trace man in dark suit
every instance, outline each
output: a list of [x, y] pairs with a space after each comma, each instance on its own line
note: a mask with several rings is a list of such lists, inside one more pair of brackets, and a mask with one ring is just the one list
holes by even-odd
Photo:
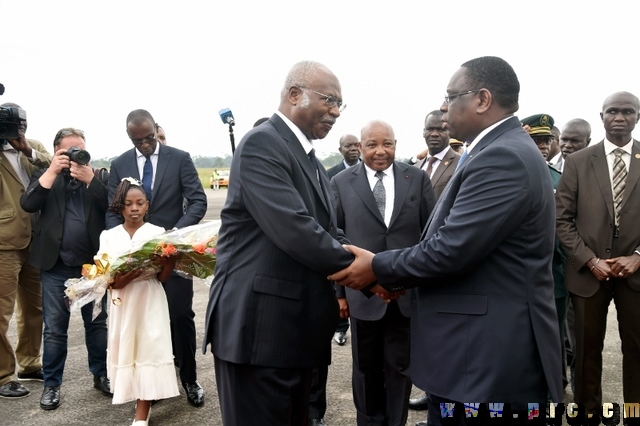
[[[340, 172], [357, 164], [362, 160], [360, 160], [361, 150], [360, 152], [361, 145], [359, 140], [355, 135], [348, 134], [341, 136], [339, 143], [339, 152], [343, 155], [344, 160], [326, 171], [330, 180]], [[334, 337], [334, 341], [341, 346], [346, 343], [346, 333], [349, 327], [349, 319], [340, 317], [338, 321], [338, 325]]]
[[[376, 252], [407, 247], [419, 242], [421, 232], [435, 203], [435, 199], [429, 178], [425, 173], [409, 165], [395, 161], [396, 140], [391, 126], [381, 121], [372, 121], [362, 129], [361, 138], [363, 162], [336, 176], [331, 182], [335, 198], [338, 224], [352, 244]], [[410, 295], [406, 294], [387, 304], [381, 299], [376, 297], [370, 298], [361, 292], [340, 286], [339, 291], [346, 294], [352, 324], [353, 392], [358, 425], [406, 425], [408, 413], [408, 401], [412, 385], [409, 372], [410, 332]], [[378, 195], [377, 188], [384, 188], [384, 196]]]
[[450, 138], [448, 130], [443, 127], [442, 118], [443, 114], [440, 110], [436, 110], [429, 113], [425, 118], [423, 134], [428, 149], [428, 153], [426, 157], [416, 163], [415, 166], [423, 170], [429, 175], [435, 196], [437, 200], [456, 169], [460, 156], [449, 145]]
[[361, 143], [355, 135], [345, 134], [339, 139], [339, 152], [343, 155], [344, 159], [341, 162], [327, 170], [327, 174], [330, 180], [331, 179], [340, 172], [359, 163], [361, 154], [360, 149]]
[[[67, 332], [71, 315], [65, 302], [65, 280], [72, 278], [81, 278], [82, 264], [93, 264], [93, 257], [99, 249], [99, 235], [105, 228], [105, 216], [108, 206], [108, 174], [105, 170], [95, 173], [89, 163], [83, 164], [71, 160], [67, 153], [72, 146], [85, 151], [85, 139], [83, 131], [73, 128], [63, 128], [56, 134], [53, 145], [55, 154], [49, 167], [45, 170], [38, 170], [31, 176], [31, 183], [21, 198], [21, 206], [26, 212], [40, 213], [39, 220], [35, 227], [29, 262], [41, 271], [43, 316], [44, 324], [42, 361], [44, 384], [40, 405], [43, 410], [57, 409], [60, 403], [60, 390], [67, 353]], [[106, 365], [107, 337], [107, 315], [105, 297], [102, 301], [102, 312], [93, 320], [93, 304], [87, 304], [81, 309], [85, 330], [85, 343], [87, 348], [89, 368], [94, 377], [94, 387], [111, 397]]]
[[605, 130], [605, 139], [596, 145], [585, 148], [566, 157], [564, 170], [557, 189], [557, 234], [569, 258], [566, 273], [566, 285], [571, 294], [575, 317], [576, 345], [575, 388], [574, 401], [583, 405], [586, 414], [594, 414], [598, 420], [602, 405], [602, 353], [608, 308], [611, 300], [615, 301], [623, 352], [623, 395], [625, 403], [640, 401], [640, 319], [640, 274], [636, 272], [640, 266], [640, 229], [637, 218], [640, 207], [640, 142], [632, 138], [632, 132], [640, 117], [640, 102], [636, 96], [627, 92], [618, 92], [608, 97], [603, 104], [601, 115]]
[[293, 66], [285, 80], [278, 111], [266, 122], [248, 132], [236, 149], [231, 169], [230, 184], [226, 202], [221, 212], [222, 223], [217, 246], [217, 263], [207, 311], [204, 348], [211, 343], [215, 361], [215, 372], [223, 421], [227, 425], [302, 425], [307, 423], [312, 368], [330, 363], [331, 341], [338, 320], [338, 307], [333, 286], [326, 276], [349, 265], [354, 257], [340, 245], [347, 241], [337, 226], [327, 174], [316, 159], [311, 140], [324, 138], [332, 128], [342, 109], [341, 86], [336, 76], [322, 64], [305, 60]]
[[[168, 230], [197, 224], [204, 217], [207, 207], [207, 200], [195, 167], [188, 153], [170, 146], [158, 143], [154, 119], [147, 110], [133, 110], [127, 117], [127, 133], [133, 144], [134, 148], [117, 157], [111, 164], [109, 184], [109, 203], [113, 198], [115, 191], [122, 178], [127, 177], [141, 178], [150, 203], [148, 213], [147, 221]], [[169, 280], [163, 283], [167, 296], [171, 323], [173, 350], [179, 367], [181, 380], [189, 402], [195, 406], [201, 406], [204, 402], [204, 391], [197, 380], [195, 355], [196, 345], [195, 314], [192, 308], [193, 294], [193, 280], [179, 276], [174, 272]], [[120, 215], [109, 210], [107, 214], [106, 225], [108, 229], [121, 223]]]
[[554, 239], [554, 199], [548, 168], [514, 113], [518, 110], [519, 81], [511, 66], [498, 57], [482, 57], [465, 62], [450, 80], [442, 108], [445, 126], [453, 137], [471, 142], [447, 188], [439, 199], [418, 245], [402, 250], [393, 250], [375, 254], [349, 245], [356, 257], [351, 267], [328, 277], [358, 290], [378, 281], [372, 292], [399, 291], [414, 287], [411, 323], [411, 379], [429, 394], [428, 424], [440, 425], [440, 403], [458, 403], [453, 414], [459, 419], [464, 413], [459, 404], [465, 402], [485, 403], [495, 401], [509, 403], [522, 422], [526, 422], [528, 403], [538, 403], [544, 408], [549, 388], [553, 401], [561, 401], [560, 346], [553, 293], [553, 281], [550, 268]]

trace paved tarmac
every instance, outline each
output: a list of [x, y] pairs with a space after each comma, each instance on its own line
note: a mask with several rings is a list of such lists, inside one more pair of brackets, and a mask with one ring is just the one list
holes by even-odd
[[[92, 376], [88, 370], [83, 327], [80, 315], [73, 313], [69, 329], [69, 347], [63, 384], [61, 388], [62, 397], [61, 406], [54, 411], [44, 411], [38, 406], [43, 386], [41, 382], [24, 382], [31, 390], [30, 396], [16, 400], [0, 399], [0, 425], [12, 426], [31, 425], [71, 426], [92, 425], [126, 426], [132, 423], [134, 412], [133, 403], [112, 405], [110, 399], [93, 388]], [[161, 401], [152, 407], [150, 426], [173, 425], [222, 425], [214, 377], [213, 358], [209, 352], [205, 355], [197, 350], [198, 378], [207, 393], [204, 407], [196, 408], [189, 405], [182, 389], [179, 397]], [[328, 390], [328, 405], [325, 421], [328, 426], [356, 425], [351, 388], [351, 342], [349, 334], [346, 346], [341, 347], [332, 342], [333, 362], [329, 369]], [[621, 351], [614, 305], [609, 309], [609, 319], [604, 351], [603, 396], [604, 402], [622, 402]], [[204, 327], [204, 315], [208, 299], [208, 288], [203, 282], [195, 282], [194, 310], [196, 314], [197, 342], [198, 349], [202, 343]], [[226, 194], [226, 189], [215, 191], [207, 189], [209, 206], [205, 220], [218, 219]], [[413, 426], [417, 421], [424, 420], [426, 412], [410, 411], [407, 424]], [[10, 323], [9, 338], [15, 348], [15, 321]], [[565, 396], [565, 403], [571, 402], [570, 390]], [[419, 396], [422, 392], [414, 387], [412, 395]]]

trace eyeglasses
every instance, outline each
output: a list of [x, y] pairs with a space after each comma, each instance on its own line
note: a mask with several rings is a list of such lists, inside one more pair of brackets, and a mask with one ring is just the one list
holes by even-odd
[[151, 144], [155, 141], [156, 141], [156, 137], [155, 133], [151, 134], [150, 134], [144, 138], [140, 139], [131, 139], [131, 140], [134, 145], [134, 146], [139, 147], [144, 143]]
[[446, 104], [449, 104], [458, 97], [474, 93], [479, 93], [480, 89], [476, 90], [471, 90], [464, 92], [457, 93], [452, 95], [445, 95], [444, 99]]
[[338, 107], [339, 111], [340, 112], [344, 111], [347, 105], [342, 102], [344, 101], [339, 100], [332, 96], [327, 95], [316, 91], [312, 89], [300, 86], [299, 87], [299, 88], [304, 90], [308, 90], [324, 98], [325, 100], [326, 105], [330, 108]]

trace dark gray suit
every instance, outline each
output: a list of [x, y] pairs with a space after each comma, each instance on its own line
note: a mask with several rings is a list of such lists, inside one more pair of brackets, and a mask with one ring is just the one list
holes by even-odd
[[511, 402], [514, 409], [526, 409], [528, 402], [545, 402], [548, 386], [553, 401], [562, 401], [560, 346], [551, 271], [554, 242], [554, 197], [548, 167], [516, 117], [511, 117], [493, 129], [475, 144], [468, 158], [452, 177], [437, 203], [420, 243], [408, 249], [383, 252], [374, 256], [373, 269], [380, 283], [388, 289], [414, 288], [416, 303], [412, 305], [411, 330], [411, 375], [414, 383], [431, 395], [459, 402]]
[[[157, 166], [151, 200], [146, 221], [166, 229], [180, 228], [196, 224], [203, 218], [207, 208], [207, 200], [195, 167], [189, 153], [166, 145], [158, 144], [159, 148]], [[192, 308], [193, 290], [193, 280], [181, 277], [174, 273], [164, 285], [169, 305], [174, 353], [180, 367], [180, 375], [182, 382], [192, 384], [197, 380], [195, 356], [196, 344], [196, 335], [194, 319], [195, 315]], [[133, 148], [116, 158], [111, 164], [109, 183], [109, 202], [112, 201], [115, 190], [123, 177], [132, 177], [140, 179], [137, 161], [137, 150]], [[121, 215], [108, 211], [106, 220], [107, 230], [122, 223]], [[183, 207], [183, 198], [186, 205], [186, 213]]]
[[[332, 284], [325, 277], [351, 264], [353, 256], [340, 245], [346, 241], [336, 225], [335, 213], [331, 200], [328, 178], [323, 168], [314, 170], [299, 140], [279, 116], [275, 113], [268, 121], [246, 134], [235, 152], [230, 174], [230, 184], [226, 202], [221, 212], [222, 223], [217, 247], [218, 259], [207, 311], [203, 351], [209, 343], [216, 359], [216, 377], [224, 424], [281, 424], [287, 422], [284, 418], [296, 418], [306, 422], [311, 369], [330, 362], [331, 350], [330, 342], [338, 320], [338, 306]], [[278, 390], [284, 397], [260, 394], [261, 387], [275, 382], [282, 383]], [[302, 411], [287, 415], [290, 406], [282, 407], [279, 402], [298, 398], [295, 408]]]
[[[337, 285], [337, 291], [346, 295], [352, 322], [353, 380], [354, 403], [357, 410], [357, 425], [377, 424], [400, 425], [406, 424], [408, 412], [408, 402], [412, 384], [409, 376], [410, 322], [410, 292], [389, 304], [377, 297], [367, 298], [364, 293]], [[376, 204], [363, 162], [334, 177], [331, 182], [335, 198], [338, 224], [352, 244], [375, 253], [391, 249], [403, 248], [417, 244], [424, 226], [435, 203], [435, 199], [429, 178], [423, 171], [399, 162], [394, 162], [394, 207], [388, 228]]]

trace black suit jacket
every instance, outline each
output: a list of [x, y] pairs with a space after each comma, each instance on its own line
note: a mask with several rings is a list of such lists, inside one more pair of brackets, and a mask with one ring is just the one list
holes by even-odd
[[[45, 170], [41, 169], [34, 172], [31, 178], [30, 185], [22, 196], [20, 202], [23, 209], [28, 212], [40, 212], [40, 217], [34, 228], [34, 239], [31, 246], [30, 263], [35, 267], [45, 271], [53, 268], [59, 257], [66, 201], [64, 176], [60, 174], [55, 180], [51, 189], [42, 188], [38, 180]], [[85, 190], [84, 200], [85, 220], [86, 227], [93, 247], [93, 256], [99, 249], [99, 235], [105, 228], [105, 216], [108, 206], [108, 193], [107, 186], [109, 174], [105, 172], [98, 178], [94, 176], [90, 184]], [[91, 263], [91, 256], [86, 261]]]
[[[189, 153], [170, 146], [159, 144], [158, 161], [151, 201], [148, 213], [147, 221], [153, 224], [167, 229], [180, 228], [196, 224], [204, 217], [207, 209], [207, 199], [197, 172]], [[114, 193], [122, 178], [129, 177], [140, 179], [137, 161], [136, 149], [132, 148], [113, 160], [111, 164], [109, 184], [109, 203], [111, 203]], [[107, 230], [123, 223], [120, 215], [109, 210], [107, 214], [106, 222]], [[186, 213], [183, 207], [183, 198], [186, 203]]]
[[327, 170], [327, 174], [329, 179], [331, 179], [340, 172], [347, 169], [346, 168], [344, 161], [341, 161], [336, 165]]
[[428, 222], [421, 242], [414, 247], [377, 253], [373, 261], [373, 269], [380, 283], [390, 289], [415, 288], [411, 322], [411, 377], [415, 384], [428, 393], [450, 400], [485, 402], [497, 401], [524, 404], [540, 399], [542, 382], [545, 378], [553, 401], [562, 401], [560, 342], [551, 270], [554, 242], [555, 205], [552, 184], [547, 165], [516, 116], [511, 117], [493, 129], [474, 146], [467, 159], [451, 177]]
[[332, 284], [326, 277], [350, 264], [354, 257], [340, 245], [346, 241], [337, 227], [327, 175], [323, 168], [314, 170], [300, 142], [284, 121], [276, 113], [264, 124], [247, 132], [235, 152], [230, 174], [230, 182], [226, 202], [221, 212], [222, 223], [217, 246], [217, 263], [206, 315], [206, 326], [203, 352], [210, 342], [215, 356], [229, 362], [279, 368], [311, 368], [330, 363], [331, 348], [330, 344], [338, 319], [338, 306]]
[[[330, 181], [335, 197], [338, 226], [345, 234], [352, 244], [376, 253], [387, 250], [409, 247], [418, 243], [422, 231], [435, 204], [435, 197], [429, 178], [426, 173], [412, 166], [396, 161], [393, 168], [395, 192], [393, 213], [388, 228], [378, 209], [367, 177], [364, 163], [359, 163]], [[350, 315], [361, 320], [379, 320], [384, 316], [388, 305], [379, 297], [368, 297], [362, 292], [336, 285], [337, 297], [347, 297]], [[410, 317], [410, 291], [398, 299], [398, 305], [402, 314], [406, 317]]]

